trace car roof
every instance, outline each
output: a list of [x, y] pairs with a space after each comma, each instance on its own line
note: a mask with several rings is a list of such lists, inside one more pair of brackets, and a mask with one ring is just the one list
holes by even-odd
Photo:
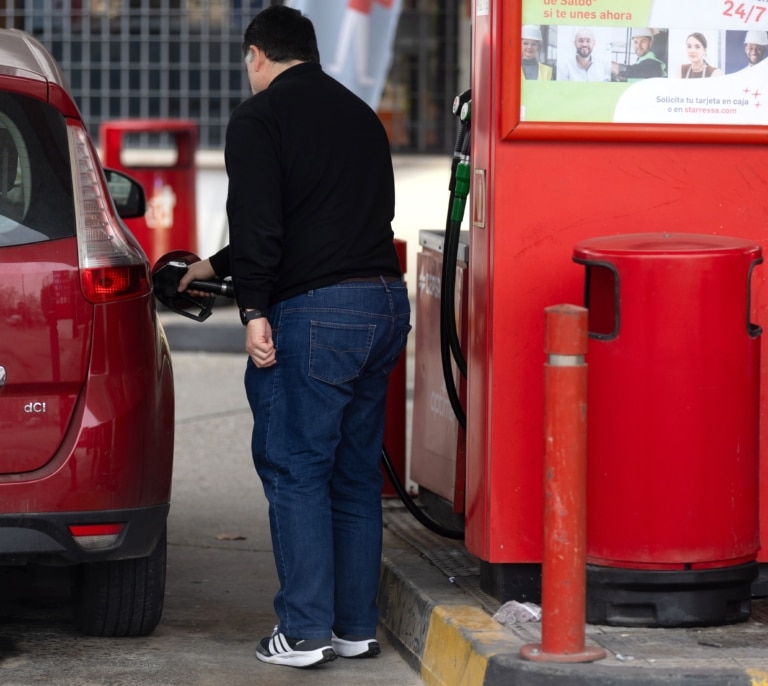
[[0, 90], [12, 90], [45, 100], [59, 109], [65, 116], [81, 118], [65, 77], [58, 64], [43, 44], [26, 32], [16, 29], [0, 29]]

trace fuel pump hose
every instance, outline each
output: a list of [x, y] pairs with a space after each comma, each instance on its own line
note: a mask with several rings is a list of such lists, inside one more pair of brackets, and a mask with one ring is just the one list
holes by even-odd
[[461, 229], [470, 183], [470, 154], [471, 91], [464, 91], [454, 102], [454, 113], [460, 120], [449, 185], [449, 190], [451, 194], [446, 221], [441, 279], [440, 332], [440, 347], [443, 375], [446, 389], [451, 407], [461, 427], [466, 429], [466, 414], [462, 406], [453, 376], [452, 359], [455, 363], [460, 374], [466, 378], [467, 372], [466, 360], [462, 352], [456, 324], [455, 301], [456, 265]]
[[455, 540], [464, 540], [464, 532], [462, 531], [448, 529], [439, 524], [426, 515], [422, 509], [420, 509], [405, 489], [394, 468], [385, 447], [382, 445], [382, 463], [389, 479], [396, 491], [399, 498], [412, 515], [423, 525], [438, 535]]

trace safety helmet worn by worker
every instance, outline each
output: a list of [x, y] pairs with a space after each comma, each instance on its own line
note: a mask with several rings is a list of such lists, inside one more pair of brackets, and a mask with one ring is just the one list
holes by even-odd
[[633, 28], [631, 31], [631, 36], [633, 39], [642, 37], [653, 38], [653, 32], [648, 28]]
[[750, 30], [746, 32], [744, 44], [754, 44], [763, 46], [768, 45], [768, 32], [759, 30]]
[[543, 40], [541, 31], [539, 26], [533, 25], [522, 25], [522, 39], [535, 40], [540, 42]]

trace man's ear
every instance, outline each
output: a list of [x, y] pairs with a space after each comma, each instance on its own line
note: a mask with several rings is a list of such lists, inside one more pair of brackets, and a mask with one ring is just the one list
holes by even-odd
[[250, 46], [249, 51], [249, 58], [250, 62], [254, 63], [254, 67], [257, 71], [262, 68], [266, 60], [266, 56], [263, 51], [254, 46]]

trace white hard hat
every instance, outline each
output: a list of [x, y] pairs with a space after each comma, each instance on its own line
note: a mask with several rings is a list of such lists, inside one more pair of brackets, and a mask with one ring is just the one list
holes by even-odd
[[539, 26], [535, 25], [522, 25], [522, 39], [535, 40], [541, 42], [543, 40], [541, 31]]
[[653, 38], [653, 32], [648, 28], [633, 28], [631, 31], [631, 37], [634, 38], [644, 37]]
[[746, 32], [744, 43], [747, 44], [768, 45], [768, 32], [759, 30], [751, 30]]

